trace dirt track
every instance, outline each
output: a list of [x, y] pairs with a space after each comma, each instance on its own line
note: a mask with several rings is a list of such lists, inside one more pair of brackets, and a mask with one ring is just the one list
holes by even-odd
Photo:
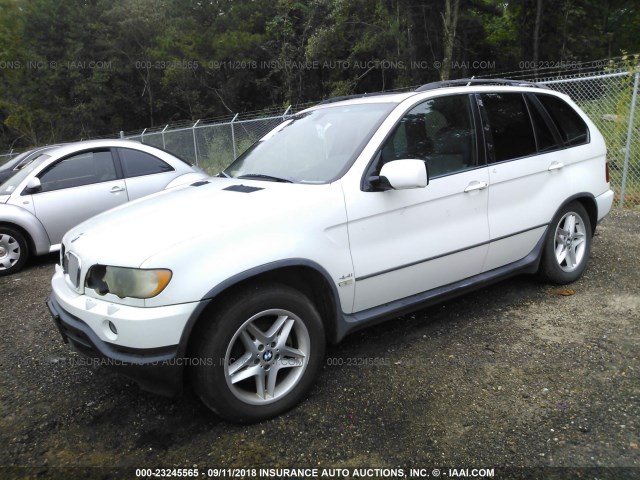
[[[274, 420], [251, 426], [231, 425], [221, 421], [189, 394], [173, 402], [141, 391], [133, 383], [102, 368], [78, 364], [80, 358], [63, 343], [45, 307], [55, 256], [35, 262], [19, 275], [0, 279], [0, 477], [66, 478], [70, 475], [135, 478], [135, 468], [196, 467], [200, 468], [357, 468], [497, 468], [495, 477], [526, 475], [593, 478], [640, 478], [640, 211], [614, 211], [599, 229], [586, 275], [568, 291], [537, 282], [533, 277], [519, 277], [348, 337], [342, 344], [329, 349], [326, 365], [309, 399], [293, 411]], [[579, 470], [575, 467], [614, 467], [603, 471]], [[508, 467], [545, 467], [528, 470], [499, 470]], [[68, 467], [105, 467], [84, 472]], [[573, 467], [568, 470], [554, 470], [547, 467]]]

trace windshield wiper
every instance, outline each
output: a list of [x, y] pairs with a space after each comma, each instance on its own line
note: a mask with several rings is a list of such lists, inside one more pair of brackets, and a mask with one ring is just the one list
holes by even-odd
[[279, 182], [286, 183], [294, 183], [294, 180], [289, 178], [280, 177], [264, 174], [244, 174], [235, 178], [242, 179], [249, 179], [253, 178], [262, 179], [269, 181]]

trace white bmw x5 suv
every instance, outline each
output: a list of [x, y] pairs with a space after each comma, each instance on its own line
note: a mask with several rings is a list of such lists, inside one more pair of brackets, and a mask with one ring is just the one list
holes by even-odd
[[589, 118], [565, 95], [517, 81], [463, 81], [425, 85], [409, 93], [366, 96], [325, 102], [289, 118], [242, 154], [221, 175], [114, 209], [82, 223], [65, 235], [48, 305], [65, 341], [86, 355], [98, 357], [136, 379], [143, 388], [170, 396], [179, 394], [187, 377], [205, 404], [228, 420], [250, 422], [272, 417], [296, 405], [309, 390], [322, 366], [326, 342], [337, 342], [355, 330], [519, 273], [538, 273], [548, 281], [561, 284], [576, 281], [586, 268], [596, 224], [609, 212], [614, 197], [608, 182], [605, 141]]

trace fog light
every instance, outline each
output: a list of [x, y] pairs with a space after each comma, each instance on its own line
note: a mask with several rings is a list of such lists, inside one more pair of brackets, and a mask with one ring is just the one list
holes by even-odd
[[109, 328], [113, 334], [117, 335], [118, 333], [117, 329], [113, 322], [109, 321], [108, 324]]
[[102, 330], [104, 338], [109, 341], [116, 341], [118, 337], [118, 331], [114, 323], [107, 319], [103, 319], [102, 324]]

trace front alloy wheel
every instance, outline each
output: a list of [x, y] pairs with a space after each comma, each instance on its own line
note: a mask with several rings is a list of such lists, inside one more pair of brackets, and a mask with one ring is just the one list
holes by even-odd
[[263, 420], [287, 411], [301, 401], [311, 388], [322, 366], [325, 347], [325, 334], [321, 318], [314, 304], [301, 292], [286, 285], [267, 283], [257, 283], [226, 295], [210, 308], [195, 331], [192, 352], [194, 363], [192, 379], [195, 391], [207, 406], [228, 420], [245, 423]]
[[225, 378], [231, 391], [239, 400], [251, 405], [262, 405], [272, 403], [286, 396], [297, 385], [304, 374], [311, 348], [311, 342], [309, 333], [303, 321], [293, 313], [283, 310], [268, 310], [256, 314], [246, 321], [238, 330], [229, 344], [224, 361]]

